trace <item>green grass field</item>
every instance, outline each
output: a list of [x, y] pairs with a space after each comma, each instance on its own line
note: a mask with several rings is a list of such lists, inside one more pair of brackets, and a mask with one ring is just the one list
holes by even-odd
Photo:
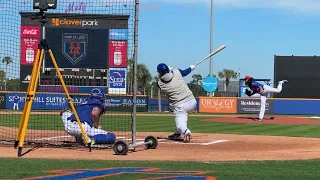
[[[46, 175], [52, 175], [49, 173], [44, 173], [49, 170], [70, 169], [97, 169], [106, 168], [129, 167], [158, 168], [164, 171], [208, 171], [209, 173], [204, 175], [217, 177], [218, 180], [302, 180], [318, 180], [320, 176], [319, 166], [320, 168], [320, 160], [300, 161], [275, 161], [253, 162], [248, 161], [240, 162], [215, 162], [209, 163], [195, 162], [191, 163], [171, 162], [160, 162], [138, 161], [95, 161], [73, 160], [58, 160], [36, 159], [26, 159], [9, 158], [5, 159], [1, 159], [0, 164], [1, 170], [0, 179], [16, 179], [29, 177], [36, 177]], [[161, 177], [165, 175], [137, 174], [128, 173], [126, 174], [105, 178], [106, 179], [128, 180]]]
[[[295, 137], [320, 137], [320, 125], [294, 125], [272, 124], [243, 124], [237, 123], [205, 122], [202, 120], [214, 118], [215, 117], [189, 117], [188, 125], [194, 133], [213, 133], [236, 134], [262, 135], [290, 136]], [[173, 117], [147, 116], [137, 116], [137, 132], [173, 132], [174, 126], [175, 126]], [[63, 130], [63, 125], [59, 116], [55, 115], [31, 115], [29, 121], [28, 128], [32, 129], [51, 130]], [[129, 126], [131, 119], [129, 116], [118, 117], [114, 116], [103, 116], [101, 120], [102, 127], [113, 126], [109, 127], [114, 131], [121, 131], [125, 129], [125, 127], [120, 126], [125, 124]], [[0, 121], [0, 126], [18, 127], [21, 115], [2, 115]]]
[[[51, 175], [45, 172], [49, 170], [86, 168], [85, 169], [109, 168], [124, 167], [146, 167], [159, 168], [160, 170], [183, 171], [210, 171], [204, 176], [215, 176], [219, 180], [248, 180], [252, 179], [263, 180], [292, 180], [299, 179], [312, 180], [320, 179], [320, 173], [318, 170], [320, 166], [320, 160], [292, 161], [254, 161], [232, 162], [213, 162], [209, 163], [197, 162], [161, 162], [145, 161], [141, 162], [135, 161], [94, 161], [72, 160], [27, 159], [23, 158], [0, 158], [0, 166], [1, 168], [0, 179], [16, 179], [30, 177], [34, 177], [46, 175]], [[213, 118], [209, 117], [189, 117], [188, 125], [194, 133], [216, 133], [239, 134], [262, 135], [270, 135], [300, 137], [307, 137], [320, 138], [320, 125], [287, 125], [265, 124], [245, 124], [204, 122], [203, 120]], [[174, 121], [173, 117], [148, 116], [137, 116], [137, 132], [172, 132], [174, 127]], [[29, 128], [38, 129], [62, 129], [62, 125], [61, 121], [57, 115], [31, 115], [30, 118]], [[19, 122], [21, 115], [1, 115], [0, 122], [0, 126], [18, 127]], [[140, 179], [156, 177], [162, 177], [165, 175], [137, 174], [124, 174], [106, 178], [109, 179]], [[130, 122], [131, 118], [125, 115], [123, 118], [108, 116], [103, 116], [102, 122], [104, 122], [103, 126], [110, 124]], [[134, 156], [134, 154], [129, 155]]]

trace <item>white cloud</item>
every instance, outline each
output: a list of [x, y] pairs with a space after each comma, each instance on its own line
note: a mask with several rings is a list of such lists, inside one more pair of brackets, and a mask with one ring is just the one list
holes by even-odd
[[[228, 7], [237, 8], [258, 8], [279, 9], [284, 10], [290, 12], [306, 14], [309, 14], [320, 15], [320, 0], [214, 0], [214, 4]], [[155, 3], [158, 2], [177, 3], [181, 4], [192, 3], [198, 3], [210, 5], [211, 1], [212, 0], [141, 0], [140, 4], [141, 3], [146, 2], [151, 2]]]

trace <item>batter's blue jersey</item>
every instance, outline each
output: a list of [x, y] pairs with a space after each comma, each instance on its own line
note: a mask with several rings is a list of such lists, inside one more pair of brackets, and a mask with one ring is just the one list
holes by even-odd
[[263, 85], [255, 81], [252, 81], [250, 89], [254, 92], [252, 93], [259, 93], [260, 91], [260, 87], [264, 88], [263, 87]]
[[[78, 116], [81, 122], [85, 122], [91, 126], [92, 127], [93, 127], [93, 123], [92, 116], [91, 118], [93, 108], [95, 107], [99, 108], [102, 113], [104, 110], [104, 108], [103, 103], [98, 100], [94, 99], [88, 99], [79, 105], [76, 109]], [[71, 115], [70, 118], [71, 121], [76, 121], [75, 115]]]

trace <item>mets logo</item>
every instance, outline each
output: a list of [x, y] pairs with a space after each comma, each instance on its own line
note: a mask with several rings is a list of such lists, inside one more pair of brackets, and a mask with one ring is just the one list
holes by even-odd
[[63, 33], [62, 36], [62, 52], [65, 57], [74, 65], [75, 65], [79, 62], [87, 55], [88, 41], [88, 36], [87, 34], [79, 33]]

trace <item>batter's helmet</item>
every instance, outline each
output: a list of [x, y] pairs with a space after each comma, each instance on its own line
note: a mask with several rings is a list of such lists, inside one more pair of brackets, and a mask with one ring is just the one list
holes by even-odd
[[159, 65], [158, 63], [157, 70], [157, 71], [160, 75], [161, 76], [165, 74], [170, 72], [170, 71], [169, 67], [165, 64], [164, 63], [160, 63]]

